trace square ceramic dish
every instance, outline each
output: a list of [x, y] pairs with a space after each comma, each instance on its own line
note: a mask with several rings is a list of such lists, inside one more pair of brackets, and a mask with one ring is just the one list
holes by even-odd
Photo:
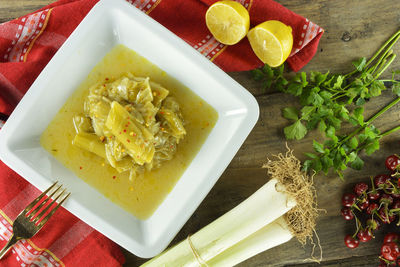
[[[65, 185], [72, 194], [65, 206], [69, 211], [123, 247], [140, 257], [151, 257], [161, 252], [170, 242], [209, 192], [234, 156], [257, 121], [259, 114], [258, 104], [252, 95], [217, 67], [164, 27], [128, 3], [122, 0], [101, 0], [90, 12], [52, 59], [33, 84], [0, 132], [0, 159], [40, 190], [44, 190], [56, 179]], [[87, 76], [94, 66], [117, 44], [123, 44], [149, 60], [185, 85], [216, 109], [219, 115], [219, 119], [201, 149], [169, 195], [149, 219], [140, 220], [110, 201], [96, 190], [77, 177], [42, 148], [40, 144], [40, 136], [67, 99]]]

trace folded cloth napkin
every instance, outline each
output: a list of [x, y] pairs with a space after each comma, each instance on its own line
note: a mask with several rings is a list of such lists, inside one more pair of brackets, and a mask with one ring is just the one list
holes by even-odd
[[[11, 112], [47, 63], [98, 0], [60, 0], [37, 11], [9, 22], [0, 24], [0, 125]], [[113, 266], [122, 264], [125, 259], [116, 245], [65, 210], [61, 208], [56, 214], [39, 234], [30, 240], [20, 242], [2, 262], [8, 266], [26, 266], [32, 264], [43, 266]], [[204, 18], [207, 8], [216, 0], [130, 0], [129, 2], [162, 24], [192, 46], [196, 50], [225, 71], [246, 71], [263, 65], [254, 54], [246, 38], [235, 46], [226, 46], [215, 40], [205, 26]], [[237, 0], [249, 10], [252, 26], [271, 19], [279, 20], [293, 27], [294, 47], [287, 62], [294, 71], [298, 71], [314, 56], [323, 30], [317, 25], [271, 0]], [[6, 166], [0, 162], [0, 245], [4, 245], [11, 233], [10, 221], [40, 192]]]

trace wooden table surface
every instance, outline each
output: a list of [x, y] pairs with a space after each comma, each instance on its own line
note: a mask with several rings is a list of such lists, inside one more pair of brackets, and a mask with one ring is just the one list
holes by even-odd
[[[400, 27], [400, 1], [378, 0], [313, 0], [277, 0], [282, 4], [295, 12], [308, 18], [325, 29], [317, 54], [304, 70], [313, 70], [337, 72], [348, 72], [351, 68], [351, 61], [358, 57], [372, 55], [381, 44]], [[276, 92], [263, 93], [260, 84], [252, 80], [248, 72], [229, 74], [255, 96], [260, 106], [260, 117], [257, 124], [225, 172], [200, 206], [179, 233], [172, 243], [173, 244], [183, 239], [189, 234], [193, 233], [228, 211], [254, 192], [267, 181], [265, 170], [260, 168], [266, 157], [285, 151], [285, 140], [281, 130], [289, 123], [280, 116], [282, 108], [297, 101], [292, 97]], [[353, 184], [384, 171], [384, 158], [390, 154], [399, 153], [400, 143], [400, 134], [394, 134], [383, 139], [380, 150], [371, 157], [362, 156], [366, 164], [362, 171], [349, 170], [345, 172], [345, 183], [333, 175], [327, 177], [323, 175], [315, 176], [315, 183], [318, 193], [318, 207], [327, 210], [319, 216], [317, 228], [323, 250], [323, 260], [321, 266], [376, 266], [380, 263], [377, 258], [383, 238], [382, 234], [377, 234], [375, 239], [368, 243], [362, 244], [356, 250], [348, 250], [343, 243], [344, 234], [354, 232], [353, 224], [345, 222], [340, 215], [340, 198], [343, 192], [351, 190]], [[239, 266], [319, 266], [307, 260], [310, 256], [311, 246], [302, 247], [295, 239], [287, 243], [260, 254], [244, 262]], [[53, 1], [49, 0], [0, 0], [0, 23], [14, 18], [39, 8]], [[320, 138], [319, 133], [315, 132], [300, 141], [289, 142], [289, 146], [294, 149], [296, 154], [300, 159], [304, 159], [303, 152], [310, 151], [313, 138]], [[389, 111], [375, 125], [387, 129], [399, 125], [400, 106]], [[365, 106], [369, 115], [394, 97], [390, 92], [386, 92], [381, 96], [372, 100]], [[126, 266], [139, 266], [144, 260], [125, 251], [126, 259]], [[396, 60], [391, 69], [400, 68], [400, 60]], [[398, 45], [395, 52], [400, 50]], [[384, 76], [389, 76], [388, 71]]]

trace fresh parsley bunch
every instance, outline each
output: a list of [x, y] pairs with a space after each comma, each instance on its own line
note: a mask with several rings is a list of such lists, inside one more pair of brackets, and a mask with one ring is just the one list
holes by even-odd
[[[310, 159], [305, 161], [303, 166], [305, 170], [323, 171], [327, 173], [332, 168], [342, 178], [342, 172], [348, 165], [355, 169], [362, 169], [363, 162], [358, 155], [363, 149], [369, 155], [379, 149], [379, 139], [399, 129], [399, 126], [382, 134], [371, 123], [391, 107], [399, 102], [400, 98], [398, 98], [367, 120], [364, 119], [364, 111], [363, 106], [370, 98], [378, 96], [386, 89], [385, 82], [391, 82], [393, 92], [400, 96], [400, 82], [395, 80], [400, 71], [393, 72], [391, 79], [386, 80], [378, 79], [381, 75], [390, 65], [396, 57], [392, 50], [393, 45], [400, 39], [400, 31], [397, 31], [369, 60], [361, 58], [353, 63], [355, 69], [347, 74], [335, 74], [312, 71], [308, 74], [304, 72], [297, 73], [292, 79], [286, 79], [283, 74], [285, 70], [283, 66], [273, 69], [266, 65], [260, 69], [256, 69], [252, 71], [254, 79], [264, 81], [264, 88], [273, 87], [281, 91], [298, 97], [301, 105], [300, 109], [293, 107], [287, 107], [282, 110], [284, 118], [292, 121], [292, 124], [284, 128], [285, 138], [299, 140], [305, 137], [308, 131], [318, 128], [324, 134], [327, 139], [323, 144], [313, 141], [313, 147], [316, 153], [306, 153]], [[357, 127], [350, 135], [341, 135], [337, 134], [345, 121]]]

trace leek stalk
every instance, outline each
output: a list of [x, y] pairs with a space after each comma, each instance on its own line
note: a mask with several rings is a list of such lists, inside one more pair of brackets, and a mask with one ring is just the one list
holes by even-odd
[[[238, 261], [230, 257], [237, 254], [235, 251], [245, 245], [250, 240], [256, 240], [255, 236], [251, 236], [260, 230], [263, 235], [268, 235], [272, 229], [264, 227], [278, 219], [296, 205], [296, 201], [281, 190], [281, 185], [276, 179], [272, 179], [243, 202], [213, 222], [203, 228], [199, 231], [177, 245], [142, 265], [150, 267], [153, 266], [199, 266], [200, 261], [209, 262], [215, 261], [223, 265], [225, 259], [216, 257], [224, 254], [229, 261]], [[243, 255], [239, 255], [237, 259], [253, 253], [244, 250]], [[200, 257], [194, 256], [196, 252]], [[261, 237], [257, 242], [262, 241]], [[272, 241], [269, 246], [273, 245]]]

